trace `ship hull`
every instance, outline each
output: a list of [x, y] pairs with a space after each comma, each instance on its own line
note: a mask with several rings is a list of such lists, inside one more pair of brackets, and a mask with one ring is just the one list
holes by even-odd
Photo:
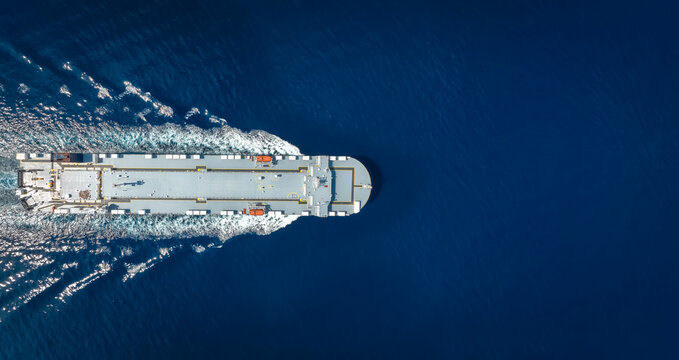
[[242, 155], [128, 154], [79, 154], [69, 153], [33, 154], [19, 153], [16, 158], [20, 161], [18, 193], [26, 210], [60, 213], [104, 213], [116, 215], [131, 214], [141, 215], [166, 214], [205, 216], [210, 215], [227, 216], [241, 214], [256, 216], [273, 216], [294, 215], [326, 217], [351, 215], [360, 211], [369, 198], [372, 184], [367, 169], [356, 159], [344, 156]]

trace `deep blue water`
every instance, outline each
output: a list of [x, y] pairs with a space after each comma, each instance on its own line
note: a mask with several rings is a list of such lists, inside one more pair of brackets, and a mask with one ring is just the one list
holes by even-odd
[[[678, 358], [679, 225], [679, 144], [677, 5], [671, 2], [603, 2], [473, 1], [442, 4], [408, 1], [325, 4], [314, 2], [170, 2], [118, 1], [97, 5], [89, 1], [61, 1], [55, 4], [4, 4], [0, 20], [0, 42], [58, 74], [67, 60], [108, 88], [121, 93], [125, 79], [144, 89], [182, 115], [194, 107], [208, 109], [241, 130], [262, 129], [289, 141], [307, 154], [348, 154], [367, 163], [376, 185], [371, 200], [361, 214], [345, 218], [305, 218], [267, 236], [247, 235], [231, 239], [221, 248], [198, 253], [186, 249], [124, 283], [119, 276], [103, 276], [54, 310], [31, 302], [0, 323], [0, 358], [456, 358], [469, 359]], [[23, 77], [19, 64], [4, 50], [2, 84], [13, 93]], [[31, 79], [29, 96], [41, 97], [40, 76]], [[134, 123], [120, 112], [107, 121]], [[191, 118], [187, 121], [206, 128], [215, 124]]]

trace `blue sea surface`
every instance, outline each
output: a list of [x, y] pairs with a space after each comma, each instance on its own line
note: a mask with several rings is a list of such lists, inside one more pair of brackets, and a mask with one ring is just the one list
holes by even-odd
[[[268, 235], [241, 234], [214, 248], [201, 248], [213, 238], [113, 240], [108, 247], [141, 248], [139, 255], [185, 241], [195, 245], [179, 248], [151, 268], [123, 281], [130, 270], [120, 263], [55, 306], [51, 302], [70, 282], [62, 279], [0, 318], [0, 358], [316, 358], [575, 359], [679, 359], [679, 265], [679, 70], [678, 6], [675, 2], [589, 1], [342, 2], [291, 1], [120, 1], [102, 2], [66, 0], [52, 3], [4, 3], [0, 12], [0, 95], [8, 109], [0, 116], [22, 122], [16, 108], [64, 107], [63, 118], [77, 108], [99, 118], [77, 117], [84, 126], [163, 126], [166, 122], [209, 129], [227, 125], [244, 131], [263, 130], [293, 144], [304, 154], [350, 155], [366, 163], [375, 185], [370, 200], [360, 214], [344, 218], [302, 218]], [[98, 85], [110, 91], [112, 99], [126, 90], [125, 80], [150, 95], [153, 100], [117, 104], [96, 90]], [[8, 253], [0, 255], [0, 284], [15, 284], [17, 275]], [[145, 114], [139, 109], [156, 102], [170, 106], [173, 116], [161, 116], [153, 107]], [[54, 119], [35, 109], [35, 123], [50, 126]], [[0, 142], [10, 143], [22, 132], [0, 132]], [[0, 289], [0, 308], [11, 298]], [[97, 267], [80, 258], [80, 270]]]

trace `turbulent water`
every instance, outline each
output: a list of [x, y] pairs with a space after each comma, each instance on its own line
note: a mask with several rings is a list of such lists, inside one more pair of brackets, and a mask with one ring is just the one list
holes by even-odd
[[[123, 90], [118, 93], [105, 87], [67, 60], [59, 69], [50, 70], [5, 44], [0, 44], [0, 50], [14, 57], [25, 79], [15, 90], [0, 84], [0, 230], [0, 322], [10, 314], [31, 301], [46, 309], [68, 301], [72, 295], [103, 276], [119, 276], [125, 281], [171, 256], [177, 249], [190, 246], [196, 252], [219, 246], [231, 237], [246, 233], [268, 234], [286, 226], [295, 220], [296, 216], [272, 217], [250, 217], [238, 215], [232, 217], [144, 216], [129, 216], [115, 217], [100, 215], [77, 216], [25, 212], [15, 195], [17, 162], [14, 158], [14, 152], [148, 152], [274, 154], [301, 154], [297, 147], [264, 131], [243, 132], [226, 124], [226, 120], [194, 107], [182, 116], [150, 94], [126, 81], [119, 85]], [[206, 130], [186, 123], [186, 119], [202, 117], [214, 126]], [[33, 82], [41, 84], [40, 92], [33, 89]]]

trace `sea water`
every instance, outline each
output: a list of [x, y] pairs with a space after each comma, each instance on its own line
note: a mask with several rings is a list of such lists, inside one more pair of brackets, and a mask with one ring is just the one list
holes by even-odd
[[[488, 1], [456, 2], [209, 2], [167, 1], [103, 3], [69, 0], [49, 4], [7, 3], [0, 12], [0, 358], [473, 358], [477, 359], [676, 358], [678, 280], [679, 134], [676, 7], [675, 3]], [[375, 187], [362, 213], [345, 218], [87, 217], [26, 213], [17, 202], [14, 151], [57, 151], [319, 154], [355, 156], [368, 166]]]

